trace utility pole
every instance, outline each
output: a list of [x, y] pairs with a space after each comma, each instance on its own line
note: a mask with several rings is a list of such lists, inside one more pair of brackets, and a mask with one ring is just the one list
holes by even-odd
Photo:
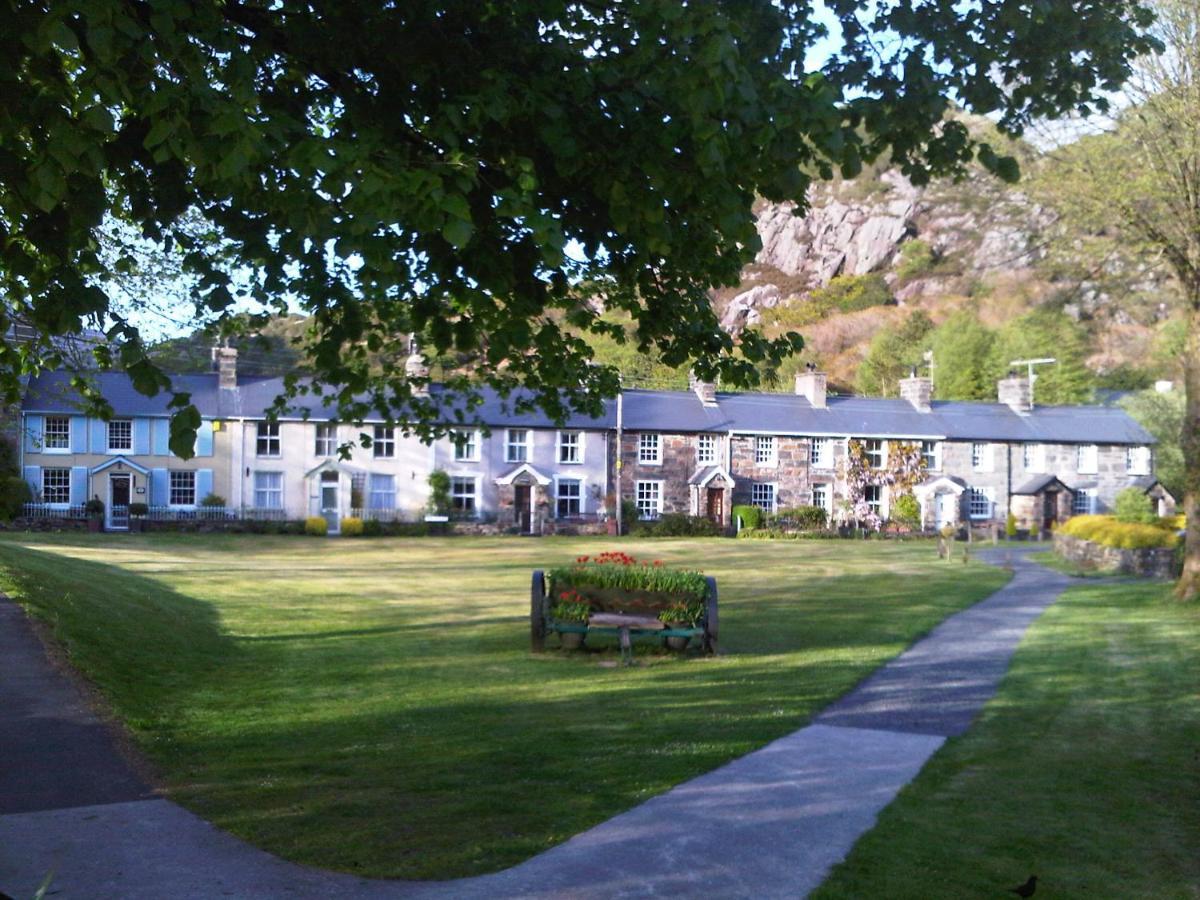
[[1009, 366], [1027, 366], [1028, 377], [1030, 386], [1030, 406], [1033, 407], [1034, 403], [1034, 387], [1037, 376], [1034, 370], [1035, 366], [1040, 365], [1057, 363], [1057, 358], [1040, 358], [1038, 359], [1032, 359], [1011, 361]]

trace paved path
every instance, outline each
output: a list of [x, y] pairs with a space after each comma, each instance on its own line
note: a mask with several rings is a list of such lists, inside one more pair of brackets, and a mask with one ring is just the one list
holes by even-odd
[[68, 683], [48, 663], [17, 609], [0, 601], [0, 871], [0, 890], [23, 899], [53, 867], [58, 898], [354, 897], [359, 898], [454, 897], [800, 897], [815, 888], [947, 737], [962, 733], [995, 690], [1024, 631], [1069, 582], [1068, 578], [1025, 561], [1021, 553], [999, 549], [982, 555], [1017, 571], [1009, 586], [952, 618], [818, 716], [810, 726], [648, 801], [518, 866], [492, 875], [441, 883], [372, 881], [313, 870], [278, 860], [229, 836], [167, 800], [146, 798], [145, 788], [125, 767]]

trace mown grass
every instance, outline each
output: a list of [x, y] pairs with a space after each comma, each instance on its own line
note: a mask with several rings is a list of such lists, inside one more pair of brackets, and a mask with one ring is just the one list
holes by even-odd
[[1000, 896], [1032, 874], [1039, 875], [1037, 897], [1194, 898], [1200, 895], [1200, 606], [1174, 603], [1168, 585], [1142, 581], [1073, 587], [1030, 628], [997, 695], [969, 733], [948, 743], [882, 815], [876, 828], [863, 837], [814, 898], [948, 898]]
[[950, 614], [1000, 588], [1008, 575], [989, 566], [939, 563], [930, 544], [700, 540], [621, 541], [620, 548], [639, 556], [698, 567], [717, 578], [721, 589], [721, 658], [678, 658], [647, 649], [633, 669], [609, 668], [615, 651], [529, 653], [528, 592], [530, 569], [562, 564], [609, 546], [594, 539], [432, 539], [328, 540], [292, 537], [11, 535], [0, 540], [0, 580], [32, 613], [49, 621], [74, 662], [102, 689], [157, 768], [168, 795], [230, 831], [276, 854], [309, 864], [377, 876], [443, 878], [490, 871], [516, 863], [681, 782], [802, 726], [811, 715]]

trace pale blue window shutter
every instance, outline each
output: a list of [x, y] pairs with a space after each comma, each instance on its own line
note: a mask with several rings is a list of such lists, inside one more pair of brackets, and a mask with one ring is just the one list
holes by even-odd
[[150, 452], [150, 423], [148, 419], [142, 418], [133, 419], [132, 426], [132, 452], [137, 455], [148, 455]]
[[196, 502], [199, 503], [206, 497], [213, 492], [213, 471], [210, 469], [200, 469], [196, 471], [195, 482], [195, 488]]
[[196, 451], [196, 456], [213, 456], [213, 426], [211, 420], [203, 420], [197, 432]]
[[71, 468], [69, 501], [71, 505], [82, 505], [88, 500], [88, 468], [84, 466], [77, 466]]
[[27, 415], [25, 420], [26, 438], [26, 442], [25, 447], [27, 452], [41, 452], [43, 440], [43, 417], [39, 415]]
[[169, 502], [169, 474], [166, 468], [153, 468], [151, 472], [150, 493], [151, 497], [150, 504], [156, 506], [167, 506]]
[[35, 498], [39, 498], [42, 490], [41, 473], [41, 468], [37, 466], [26, 466], [24, 469], [24, 477], [31, 489]]
[[72, 416], [70, 420], [70, 435], [71, 449], [73, 453], [85, 453], [88, 451], [87, 440], [87, 418], [83, 416]]
[[154, 419], [152, 422], [152, 444], [151, 453], [157, 455], [169, 455], [169, 419]]
[[107, 449], [107, 437], [106, 424], [103, 420], [94, 418], [90, 420], [91, 452], [96, 453], [104, 453]]

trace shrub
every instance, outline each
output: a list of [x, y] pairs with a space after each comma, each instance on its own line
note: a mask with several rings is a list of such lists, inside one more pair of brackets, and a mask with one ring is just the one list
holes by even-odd
[[901, 524], [913, 528], [919, 528], [921, 524], [921, 511], [920, 504], [911, 493], [905, 493], [898, 497], [892, 507], [892, 518]]
[[808, 505], [802, 505], [780, 510], [775, 518], [776, 522], [783, 525], [789, 525], [802, 530], [818, 530], [826, 527], [827, 519], [826, 511], [820, 507]]
[[896, 268], [896, 274], [902, 279], [906, 280], [916, 278], [926, 274], [932, 270], [935, 260], [934, 252], [928, 242], [919, 239], [915, 239], [902, 243], [899, 254], [900, 258]]
[[324, 517], [320, 516], [309, 516], [304, 521], [304, 532], [309, 535], [316, 536], [325, 536], [328, 532], [328, 523]]
[[1130, 523], [1153, 524], [1157, 518], [1154, 512], [1151, 500], [1144, 492], [1135, 487], [1129, 487], [1119, 492], [1115, 498], [1114, 509], [1115, 517], [1119, 522]]
[[659, 519], [645, 522], [635, 522], [630, 530], [633, 534], [641, 536], [669, 537], [719, 536], [724, 532], [720, 526], [705, 517], [696, 517], [677, 513], [663, 514]]
[[627, 531], [633, 527], [639, 520], [639, 512], [635, 500], [627, 498], [623, 498], [621, 504], [622, 524]]
[[1156, 523], [1158, 527], [1169, 530], [1176, 531], [1182, 530], [1186, 528], [1186, 516], [1182, 514], [1171, 516], [1167, 516], [1159, 518]]
[[1015, 538], [1018, 532], [1016, 515], [1010, 512], [1007, 516], [1006, 520], [1005, 531], [1006, 536], [1010, 539]]
[[149, 508], [147, 504], [142, 502], [135, 502], [130, 504], [129, 505], [128, 510], [130, 515], [134, 517], [143, 517], [147, 515], [149, 511]]
[[761, 525], [762, 515], [762, 511], [759, 507], [751, 505], [734, 505], [731, 509], [732, 519], [736, 526], [740, 522], [740, 528], [755, 529]]
[[103, 501], [98, 498], [92, 498], [84, 503], [84, 508], [87, 515], [91, 518], [99, 518], [103, 516], [105, 512], [105, 505]]
[[226, 505], [226, 498], [211, 492], [200, 500], [200, 506], [210, 508], [224, 508]]
[[810, 295], [810, 302], [819, 309], [847, 313], [894, 303], [894, 299], [883, 277], [876, 273], [861, 275], [840, 275], [833, 278], [826, 287], [815, 289]]
[[363, 522], [362, 535], [371, 537], [383, 535], [383, 524], [376, 519], [368, 519]]
[[349, 537], [364, 535], [365, 524], [362, 518], [354, 517], [346, 517], [341, 520], [340, 525], [341, 535]]
[[428, 482], [430, 489], [429, 510], [432, 514], [439, 515], [448, 514], [451, 505], [450, 496], [451, 478], [445, 471], [439, 469], [431, 472], [428, 477]]
[[15, 476], [0, 477], [0, 519], [9, 520], [23, 513], [23, 505], [32, 501], [32, 491], [28, 483], [22, 478]]
[[1120, 522], [1114, 516], [1102, 515], [1080, 515], [1070, 519], [1059, 528], [1060, 532], [1085, 540], [1120, 549], [1140, 549], [1173, 548], [1179, 544], [1179, 537], [1173, 532], [1149, 524]]

